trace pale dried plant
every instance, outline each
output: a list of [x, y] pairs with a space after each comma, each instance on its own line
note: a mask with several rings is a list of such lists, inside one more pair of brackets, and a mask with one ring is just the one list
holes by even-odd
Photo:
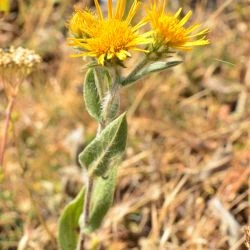
[[8, 49], [4, 49], [0, 48], [0, 69], [1, 83], [3, 87], [7, 101], [7, 105], [5, 113], [5, 119], [4, 126], [2, 131], [0, 149], [0, 166], [3, 166], [4, 156], [7, 140], [9, 127], [11, 119], [11, 115], [15, 101], [19, 91], [21, 85], [26, 78], [38, 65], [41, 61], [41, 57], [32, 50], [27, 49], [20, 47], [17, 48], [11, 47]]

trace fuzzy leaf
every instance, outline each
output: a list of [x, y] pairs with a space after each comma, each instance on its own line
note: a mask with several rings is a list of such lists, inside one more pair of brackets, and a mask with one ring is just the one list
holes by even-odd
[[96, 85], [97, 78], [95, 77], [95, 73], [94, 69], [89, 69], [86, 75], [84, 86], [84, 94], [85, 106], [88, 112], [91, 116], [97, 120], [100, 120], [101, 118], [101, 102], [100, 98]]
[[78, 237], [79, 219], [83, 209], [84, 199], [84, 193], [85, 193], [84, 189], [82, 189], [75, 199], [72, 201], [65, 207], [59, 220], [59, 237], [58, 237], [60, 248], [62, 250], [75, 250], [77, 246]]
[[94, 189], [92, 195], [92, 206], [91, 208], [89, 222], [86, 228], [82, 229], [86, 233], [90, 233], [94, 231], [99, 228], [105, 215], [110, 207], [112, 206], [115, 188], [116, 183], [117, 167], [117, 163], [111, 162], [115, 164], [109, 168], [107, 172], [107, 178], [98, 177], [95, 184], [94, 185]]
[[183, 62], [181, 61], [173, 61], [169, 62], [156, 62], [151, 64], [146, 67], [141, 71], [140, 71], [138, 75], [144, 76], [149, 74], [152, 73], [157, 72], [168, 69], [169, 68], [179, 65], [179, 64]]
[[79, 160], [82, 167], [86, 167], [89, 171], [89, 175], [104, 176], [108, 169], [110, 163], [114, 158], [119, 157], [126, 147], [127, 129], [126, 115], [124, 113], [114, 120], [89, 144], [79, 156]]
[[135, 82], [136, 81], [149, 74], [156, 72], [162, 71], [175, 66], [176, 66], [183, 62], [181, 61], [173, 61], [169, 62], [155, 62], [151, 64], [148, 65], [141, 70], [134, 76], [128, 79], [126, 79], [121, 83], [123, 86], [128, 85]]

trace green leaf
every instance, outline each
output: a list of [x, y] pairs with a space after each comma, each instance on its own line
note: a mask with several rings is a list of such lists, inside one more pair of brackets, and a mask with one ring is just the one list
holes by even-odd
[[108, 169], [110, 163], [114, 158], [119, 157], [124, 150], [126, 146], [127, 132], [127, 126], [126, 117], [125, 113], [114, 120], [89, 144], [79, 156], [79, 160], [82, 167], [86, 167], [89, 171], [89, 175], [104, 176]]
[[124, 86], [132, 83], [142, 78], [143, 77], [152, 73], [159, 72], [178, 65], [183, 62], [181, 61], [173, 61], [169, 62], [155, 62], [146, 66], [136, 74], [132, 77], [124, 80], [121, 84]]
[[147, 66], [142, 70], [139, 72], [138, 76], [143, 76], [156, 72], [162, 71], [175, 66], [176, 66], [183, 62], [181, 61], [173, 61], [169, 62], [155, 62]]
[[117, 163], [111, 162], [114, 164], [107, 172], [107, 178], [98, 177], [94, 185], [94, 189], [92, 195], [92, 206], [91, 208], [89, 222], [86, 228], [82, 229], [86, 233], [90, 233], [94, 231], [99, 228], [105, 215], [110, 207], [112, 206], [114, 194], [116, 183], [117, 168]]
[[101, 102], [97, 87], [97, 77], [96, 78], [94, 69], [89, 69], [86, 75], [84, 86], [84, 94], [85, 106], [89, 114], [95, 119], [100, 121], [101, 117]]
[[80, 214], [81, 216], [83, 208], [84, 200], [84, 194], [85, 192], [84, 187], [79, 193], [76, 198], [72, 201], [65, 207], [59, 220], [59, 238], [58, 236], [60, 248], [62, 250], [75, 250], [77, 246], [78, 237], [79, 233], [78, 233]]

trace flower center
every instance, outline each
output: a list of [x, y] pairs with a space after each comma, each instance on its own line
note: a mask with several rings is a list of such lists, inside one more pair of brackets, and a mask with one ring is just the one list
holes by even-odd
[[135, 36], [131, 27], [124, 21], [119, 20], [115, 19], [111, 19], [107, 20], [101, 20], [97, 26], [95, 30], [92, 35], [91, 33], [91, 38], [89, 38], [88, 43], [91, 48], [91, 51], [93, 51], [99, 56], [105, 54], [105, 55], [110, 54], [112, 54], [111, 57], [116, 53], [129, 47], [129, 43], [133, 41], [135, 37]]

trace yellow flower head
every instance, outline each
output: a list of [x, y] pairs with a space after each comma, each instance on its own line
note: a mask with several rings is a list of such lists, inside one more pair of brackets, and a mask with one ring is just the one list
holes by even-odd
[[182, 19], [178, 18], [182, 10], [181, 8], [177, 11], [175, 15], [171, 15], [165, 11], [166, 7], [166, 0], [151, 0], [151, 4], [147, 10], [147, 19], [151, 25], [152, 29], [154, 30], [155, 36], [155, 42], [163, 43], [167, 46], [178, 49], [185, 50], [191, 50], [193, 46], [200, 46], [209, 44], [209, 42], [205, 36], [209, 29], [205, 29], [195, 34], [193, 32], [199, 28], [201, 24], [196, 24], [189, 27], [190, 28], [185, 28], [184, 26], [190, 18], [193, 12], [189, 11]]
[[108, 0], [108, 18], [104, 19], [98, 0], [95, 0], [95, 3], [97, 11], [97, 15], [94, 14], [87, 10], [76, 10], [69, 23], [69, 28], [71, 32], [75, 37], [69, 39], [69, 45], [79, 47], [83, 52], [76, 56], [88, 56], [97, 58], [98, 63], [104, 65], [105, 61], [117, 58], [122, 61], [123, 60], [130, 56], [129, 50], [140, 51], [146, 51], [137, 47], [140, 45], [150, 43], [149, 33], [139, 34], [138, 29], [146, 23], [143, 20], [136, 25], [131, 27], [131, 21], [135, 15], [139, 7], [139, 1], [135, 0], [132, 5], [126, 18], [123, 18], [126, 4], [126, 0], [118, 0], [115, 11], [113, 9], [112, 4], [112, 0]]

